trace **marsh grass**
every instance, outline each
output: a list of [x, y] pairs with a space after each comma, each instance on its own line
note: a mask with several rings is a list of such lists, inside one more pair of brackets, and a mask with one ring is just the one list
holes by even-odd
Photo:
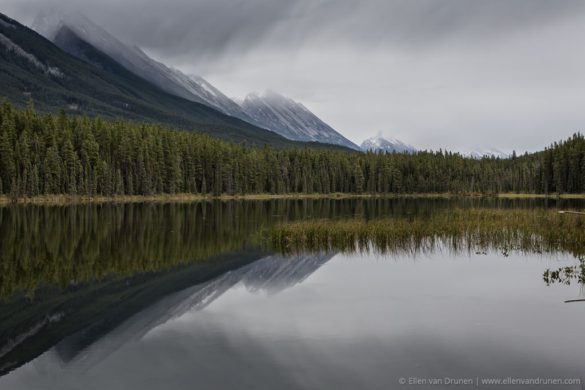
[[272, 249], [282, 253], [333, 251], [336, 250], [344, 252], [374, 251], [380, 253], [423, 253], [446, 247], [455, 252], [465, 251], [482, 253], [491, 250], [501, 251], [506, 257], [512, 250], [533, 253], [543, 253], [566, 252], [578, 257], [585, 255], [585, 229], [583, 216], [560, 214], [554, 210], [451, 209], [435, 213], [426, 218], [414, 217], [385, 218], [369, 220], [322, 220], [304, 221], [278, 225], [263, 232], [263, 242]]

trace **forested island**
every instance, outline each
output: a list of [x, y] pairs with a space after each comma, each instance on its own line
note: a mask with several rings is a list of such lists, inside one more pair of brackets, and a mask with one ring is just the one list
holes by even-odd
[[15, 200], [47, 195], [106, 196], [176, 194], [193, 194], [210, 196], [262, 194], [415, 194], [419, 193], [442, 194], [493, 194], [513, 192], [535, 194], [585, 193], [585, 178], [582, 174], [585, 164], [585, 138], [579, 133], [567, 140], [554, 144], [542, 151], [503, 159], [493, 158], [474, 159], [446, 151], [427, 151], [410, 154], [365, 153], [331, 149], [254, 147], [218, 140], [196, 132], [177, 131], [157, 124], [137, 123], [120, 120], [111, 122], [96, 118], [69, 116], [63, 111], [59, 114], [39, 114], [30, 103], [27, 109], [19, 109], [4, 101], [0, 109], [0, 194]]

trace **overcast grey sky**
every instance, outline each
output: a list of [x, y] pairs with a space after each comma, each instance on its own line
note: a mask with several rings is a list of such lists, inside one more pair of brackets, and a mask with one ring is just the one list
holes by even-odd
[[507, 151], [536, 150], [585, 128], [585, 0], [161, 0], [0, 0], [0, 11], [29, 25], [40, 10], [49, 7], [81, 12], [124, 41], [138, 45], [154, 57], [187, 73], [201, 74], [229, 96], [242, 97], [252, 91], [274, 90], [301, 102], [355, 143], [380, 132], [421, 148], [467, 150], [495, 147]]

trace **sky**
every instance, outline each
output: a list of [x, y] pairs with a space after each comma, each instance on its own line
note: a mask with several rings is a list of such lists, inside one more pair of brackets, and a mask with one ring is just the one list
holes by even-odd
[[53, 9], [81, 12], [121, 40], [138, 46], [155, 58], [186, 73], [201, 75], [229, 96], [241, 98], [250, 92], [275, 91], [301, 102], [334, 128], [356, 143], [378, 134], [399, 139], [420, 149], [483, 150], [494, 148], [509, 152], [535, 151], [585, 128], [585, 0], [164, 0], [99, 0], [0, 0], [0, 11], [30, 26], [40, 10]]

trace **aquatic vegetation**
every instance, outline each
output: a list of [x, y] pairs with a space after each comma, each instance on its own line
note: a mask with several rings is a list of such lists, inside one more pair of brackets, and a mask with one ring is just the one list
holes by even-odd
[[263, 242], [272, 249], [285, 253], [307, 251], [325, 251], [338, 250], [347, 252], [372, 250], [382, 253], [417, 253], [435, 250], [440, 247], [455, 251], [465, 251], [481, 253], [490, 250], [499, 250], [505, 255], [512, 251], [539, 253], [567, 252], [577, 256], [585, 256], [585, 232], [582, 215], [561, 214], [553, 210], [453, 209], [440, 211], [427, 217], [405, 217], [373, 219], [368, 221], [362, 220], [315, 220], [281, 224], [263, 232]]
[[543, 279], [547, 285], [558, 284], [570, 285], [574, 281], [578, 282], [581, 285], [585, 285], [585, 258], [581, 257], [579, 260], [580, 264], [575, 266], [571, 266], [561, 267], [555, 270], [547, 269], [543, 275]]

